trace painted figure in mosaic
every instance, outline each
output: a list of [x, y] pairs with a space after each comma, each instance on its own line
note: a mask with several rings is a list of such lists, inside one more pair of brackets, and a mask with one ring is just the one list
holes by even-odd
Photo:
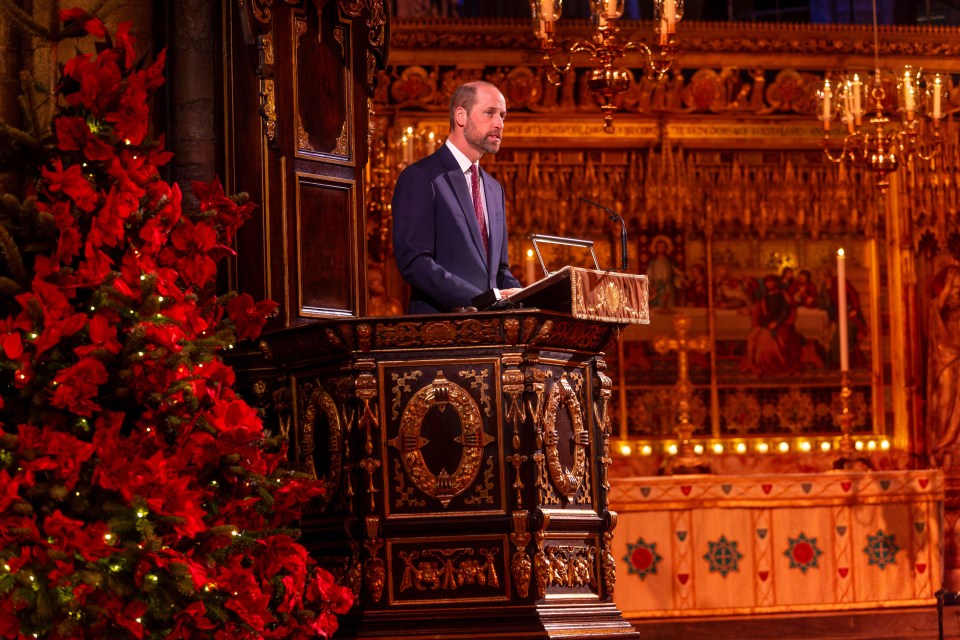
[[683, 282], [684, 273], [675, 264], [669, 254], [670, 250], [670, 243], [662, 236], [657, 236], [653, 240], [654, 257], [650, 259], [647, 269], [650, 290], [649, 297], [649, 304], [651, 308], [667, 309], [676, 306], [677, 284]]
[[957, 450], [960, 443], [960, 267], [951, 264], [942, 274], [942, 285], [932, 303], [929, 316], [929, 359], [927, 423], [933, 444], [934, 459], [940, 464], [951, 466], [957, 464], [960, 454]]

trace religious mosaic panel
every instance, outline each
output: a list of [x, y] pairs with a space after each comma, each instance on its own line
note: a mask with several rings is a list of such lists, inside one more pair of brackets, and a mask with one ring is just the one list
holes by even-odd
[[[848, 369], [854, 394], [851, 399], [855, 430], [865, 431], [883, 424], [884, 408], [877, 390], [882, 384], [882, 357], [876, 346], [883, 314], [876, 291], [881, 266], [869, 241], [847, 238], [804, 240], [793, 238], [702, 238], [671, 227], [651, 228], [639, 234], [640, 271], [649, 275], [651, 324], [632, 327], [626, 332], [621, 354], [627, 391], [628, 433], [633, 437], [674, 436], [676, 423], [674, 386], [678, 377], [678, 354], [674, 348], [661, 352], [654, 347], [657, 338], [674, 338], [676, 316], [683, 315], [690, 319], [686, 349], [693, 391], [689, 409], [698, 434], [706, 436], [809, 435], [837, 433], [841, 368]], [[845, 297], [845, 318], [838, 313], [840, 297]], [[840, 292], [838, 269], [844, 269], [844, 291]], [[702, 348], [692, 348], [692, 340], [704, 336]]]

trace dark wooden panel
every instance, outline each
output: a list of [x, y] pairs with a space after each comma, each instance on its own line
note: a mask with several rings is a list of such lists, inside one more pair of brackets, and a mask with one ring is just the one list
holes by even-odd
[[354, 220], [355, 184], [351, 181], [336, 181], [325, 178], [297, 176], [297, 199], [298, 205], [296, 226], [297, 246], [297, 262], [295, 268], [295, 277], [299, 284], [299, 316], [304, 317], [335, 314], [352, 315], [356, 306], [356, 272], [352, 265], [357, 264]]
[[338, 22], [336, 7], [332, 2], [324, 8], [318, 22], [317, 12], [313, 11], [293, 15], [295, 82], [294, 86], [296, 118], [295, 145], [298, 157], [312, 157], [349, 161], [353, 158], [353, 126], [352, 106], [353, 100], [350, 68], [353, 56], [350, 31], [347, 23]]

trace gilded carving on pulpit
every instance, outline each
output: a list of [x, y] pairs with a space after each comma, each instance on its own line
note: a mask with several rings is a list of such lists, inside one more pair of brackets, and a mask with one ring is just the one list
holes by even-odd
[[935, 278], [935, 297], [932, 301], [929, 316], [929, 360], [927, 425], [933, 444], [934, 457], [937, 463], [947, 466], [956, 466], [960, 460], [960, 372], [960, 268], [956, 264], [945, 267]]

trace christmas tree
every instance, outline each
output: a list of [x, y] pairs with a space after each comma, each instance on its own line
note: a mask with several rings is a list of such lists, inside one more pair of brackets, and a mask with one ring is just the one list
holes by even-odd
[[301, 506], [320, 493], [318, 486], [285, 470], [283, 445], [268, 437], [255, 410], [233, 392], [234, 374], [221, 357], [238, 339], [256, 338], [275, 304], [215, 290], [217, 262], [228, 254], [237, 228], [254, 208], [244, 197], [227, 197], [217, 181], [192, 187], [200, 205], [195, 213], [182, 209], [180, 190], [162, 180], [157, 169], [172, 157], [149, 132], [150, 98], [163, 83], [164, 54], [150, 63], [138, 63], [128, 23], [110, 35], [99, 17], [77, 9], [62, 11], [60, 35], [74, 30], [97, 40], [96, 53], [77, 55], [61, 67], [53, 117], [46, 128], [26, 108], [24, 128], [0, 127], [0, 171], [16, 170], [24, 177], [24, 193], [0, 195], [0, 583], [0, 638], [328, 638], [354, 597], [311, 559], [292, 531]]

